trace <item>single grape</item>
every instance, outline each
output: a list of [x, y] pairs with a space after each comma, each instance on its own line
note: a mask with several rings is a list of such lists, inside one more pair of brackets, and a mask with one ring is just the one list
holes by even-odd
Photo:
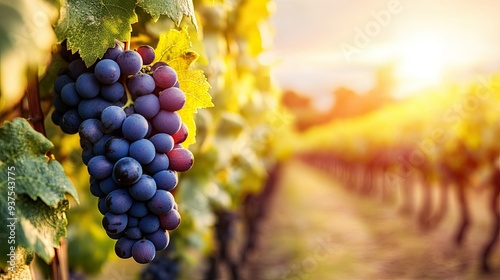
[[155, 195], [156, 189], [156, 183], [152, 177], [148, 175], [142, 175], [140, 179], [135, 183], [130, 186], [128, 190], [132, 198], [139, 201], [146, 201], [150, 199]]
[[174, 134], [172, 136], [175, 144], [182, 143], [187, 139], [189, 132], [187, 127], [185, 123], [182, 123], [180, 129]]
[[102, 180], [107, 178], [107, 177], [111, 176], [113, 168], [113, 163], [108, 160], [105, 156], [99, 155], [94, 157], [88, 162], [87, 170], [88, 168], [88, 173], [96, 179], [98, 180]]
[[97, 119], [88, 119], [84, 121], [80, 124], [79, 130], [79, 134], [80, 138], [91, 143], [96, 143], [103, 136], [102, 127], [102, 123]]
[[130, 145], [128, 141], [126, 139], [119, 137], [114, 136], [112, 137], [106, 141], [104, 148], [105, 154], [109, 159], [113, 161], [117, 161], [120, 159], [128, 156], [129, 149]]
[[159, 100], [157, 96], [153, 94], [148, 94], [146, 95], [140, 96], [136, 99], [134, 104], [135, 112], [136, 112], [140, 114], [146, 118], [149, 119], [153, 118], [160, 110], [160, 104]]
[[114, 60], [110, 59], [103, 59], [96, 64], [94, 72], [96, 77], [101, 83], [106, 84], [112, 84], [116, 82], [117, 82], [120, 77], [120, 68], [119, 66]]
[[143, 237], [143, 234], [139, 227], [138, 226], [136, 227], [128, 227], [125, 231], [125, 233], [124, 233], [126, 237], [132, 239], [137, 240]]
[[152, 93], [155, 88], [155, 82], [153, 78], [148, 74], [143, 73], [139, 73], [139, 74], [134, 75], [128, 79], [127, 84], [129, 90], [132, 95], [137, 96], [141, 96]]
[[129, 156], [135, 159], [140, 163], [144, 165], [149, 164], [154, 159], [156, 154], [155, 149], [155, 147], [152, 142], [146, 139], [141, 139], [136, 141], [135, 141], [130, 144], [129, 152]]
[[[51, 114], [51, 119], [54, 124], [60, 126], [62, 121], [63, 115], [64, 115], [63, 113], [56, 110], [53, 110]], [[78, 129], [79, 128], [75, 129], [78, 130]], [[77, 111], [76, 113], [78, 114]], [[78, 116], [79, 118], [79, 115]]]
[[182, 123], [180, 116], [177, 112], [173, 112], [162, 110], [160, 110], [156, 116], [152, 119], [153, 128], [158, 132], [167, 133], [171, 135], [175, 134], [180, 128]]
[[183, 172], [189, 170], [192, 166], [194, 162], [194, 157], [192, 153], [188, 149], [182, 148], [175, 148], [168, 152], [167, 155], [169, 159], [169, 168], [176, 171]]
[[161, 189], [169, 191], [173, 190], [177, 185], [178, 183], [178, 179], [177, 172], [169, 169], [165, 170], [162, 170], [154, 174], [153, 178], [155, 181], [158, 189]]
[[168, 213], [172, 208], [174, 203], [174, 199], [173, 195], [169, 192], [165, 190], [161, 189], [158, 189], [154, 195], [147, 203], [148, 209], [153, 213], [157, 215], [162, 215]]
[[104, 195], [102, 196], [105, 196], [112, 192], [112, 191], [116, 190], [120, 188], [114, 181], [112, 177], [109, 177], [104, 179], [99, 182], [99, 186], [101, 190]]
[[58, 93], [60, 94], [64, 86], [70, 83], [74, 83], [74, 80], [70, 77], [67, 75], [62, 75], [57, 77], [54, 83], [54, 90]]
[[132, 247], [132, 256], [133, 258], [137, 263], [144, 264], [151, 262], [154, 258], [156, 254], [156, 252], [154, 244], [150, 241], [146, 239], [142, 239], [144, 240], [140, 240], [136, 241]]
[[169, 66], [161, 66], [157, 68], [156, 68], [153, 73], [153, 78], [157, 86], [164, 89], [172, 87], [177, 81], [178, 78], [175, 70]]
[[152, 233], [159, 229], [160, 224], [158, 216], [151, 214], [149, 214], [144, 217], [142, 217], [139, 221], [139, 227], [143, 233]]
[[132, 185], [140, 179], [142, 175], [142, 168], [141, 164], [134, 159], [130, 157], [124, 157], [119, 160], [114, 164], [113, 171], [113, 179], [120, 185]]
[[103, 54], [103, 59], [109, 59], [116, 60], [117, 56], [123, 52], [123, 47], [120, 42], [116, 41], [115, 42], [115, 46], [112, 48], [108, 48], [104, 55]]
[[180, 89], [175, 87], [171, 87], [164, 90], [160, 92], [159, 99], [160, 104], [161, 108], [166, 110], [169, 111], [177, 111], [181, 109], [183, 109], [182, 108], [186, 102], [186, 96], [184, 92]]
[[104, 215], [108, 212], [108, 210], [105, 205], [105, 197], [99, 197], [98, 202], [98, 209], [101, 214]]
[[143, 45], [137, 48], [137, 52], [139, 53], [142, 58], [143, 62], [144, 65], [148, 65], [152, 63], [153, 62], [155, 58], [155, 54], [154, 50], [151, 46], [145, 45]]
[[108, 208], [109, 212], [116, 214], [122, 214], [127, 212], [130, 208], [132, 206], [133, 200], [126, 189], [118, 189], [109, 193], [106, 197], [106, 207]]
[[127, 214], [112, 214], [114, 213], [107, 212], [104, 216], [102, 220], [102, 224], [105, 230], [110, 233], [119, 233], [124, 231], [126, 227], [128, 218]]
[[153, 175], [163, 170], [167, 170], [169, 167], [169, 159], [167, 155], [163, 153], [157, 153], [155, 157], [152, 162], [145, 166], [143, 167], [146, 171], [146, 173]]
[[133, 141], [141, 139], [145, 137], [148, 131], [148, 123], [147, 121], [142, 115], [138, 114], [132, 114], [126, 118], [122, 125], [122, 132], [125, 137], [126, 138], [131, 141]]
[[[139, 223], [139, 218], [134, 217], [130, 215], [130, 209], [128, 213], [129, 214], [128, 219], [127, 228], [138, 227]], [[145, 213], [144, 217], [146, 215]], [[135, 201], [134, 202], [135, 204]]]
[[168, 246], [169, 242], [169, 233], [164, 230], [160, 228], [156, 231], [145, 236], [147, 240], [151, 241], [154, 245], [156, 250], [159, 251], [164, 249]]
[[84, 98], [88, 99], [96, 97], [99, 93], [101, 84], [100, 83], [94, 74], [90, 73], [85, 73], [81, 75], [76, 80], [75, 87], [76, 85], [76, 90], [81, 97]]
[[86, 165], [88, 165], [89, 160], [96, 156], [93, 151], [92, 145], [88, 147], [84, 147], [82, 151], [82, 162]]
[[138, 73], [141, 69], [143, 64], [142, 58], [137, 52], [130, 50], [125, 50], [117, 56], [116, 61], [120, 67], [121, 73], [125, 76], [134, 75]]
[[172, 149], [174, 145], [174, 138], [168, 134], [164, 133], [158, 133], [154, 135], [149, 139], [153, 144], [155, 148], [158, 153], [166, 153]]
[[135, 200], [132, 205], [128, 212], [129, 216], [139, 218], [141, 218], [145, 216], [149, 213], [149, 211], [145, 202]]
[[109, 106], [103, 110], [101, 114], [101, 118], [100, 118], [103, 125], [105, 131], [110, 132], [117, 130], [121, 128], [123, 123], [126, 118], [126, 114], [123, 109], [117, 106]]
[[131, 258], [132, 254], [132, 248], [136, 241], [137, 240], [133, 240], [126, 237], [120, 237], [115, 244], [115, 254], [119, 257], [123, 259]]
[[64, 133], [69, 134], [74, 134], [78, 133], [79, 128], [82, 122], [83, 121], [78, 112], [76, 109], [70, 109], [63, 114], [60, 124], [61, 129]]
[[111, 102], [115, 102], [119, 100], [124, 96], [125, 92], [125, 90], [122, 84], [118, 82], [115, 83], [101, 86], [101, 96], [106, 100]]
[[87, 71], [87, 68], [85, 64], [82, 59], [75, 59], [77, 60], [73, 60], [68, 66], [69, 76], [73, 79], [75, 80], [81, 75]]
[[159, 216], [160, 223], [160, 227], [163, 229], [168, 230], [173, 230], [177, 228], [180, 224], [181, 220], [181, 217], [179, 213], [176, 209], [172, 209], [168, 213]]

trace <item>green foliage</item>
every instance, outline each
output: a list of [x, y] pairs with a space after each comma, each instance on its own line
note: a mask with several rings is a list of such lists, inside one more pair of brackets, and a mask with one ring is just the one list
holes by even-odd
[[160, 15], [166, 15], [173, 20], [176, 25], [179, 25], [184, 15], [189, 16], [193, 25], [198, 29], [196, 19], [194, 13], [194, 9], [192, 0], [138, 0], [137, 5], [140, 6], [151, 15], [155, 22], [159, 19]]
[[67, 0], [63, 5], [61, 11], [61, 15], [55, 29], [57, 36], [60, 41], [67, 39], [67, 47], [75, 52], [79, 51], [82, 58], [88, 67], [94, 63], [96, 59], [102, 57], [107, 48], [115, 46], [114, 40], [128, 41], [132, 29], [131, 24], [137, 21], [137, 16], [134, 10], [136, 5], [134, 0]]
[[[0, 231], [2, 244], [11, 244], [18, 248], [25, 248], [30, 252], [34, 252], [48, 263], [53, 255], [53, 248], [59, 246], [59, 239], [66, 235], [66, 228], [67, 222], [65, 213], [69, 208], [69, 203], [66, 197], [70, 195], [77, 200], [78, 196], [71, 182], [65, 174], [60, 164], [55, 160], [49, 158], [44, 154], [53, 147], [52, 143], [39, 133], [33, 130], [26, 120], [17, 118], [10, 122], [5, 122], [0, 129], [0, 148], [2, 152], [0, 156], [0, 190], [2, 194], [0, 198], [0, 209], [1, 213], [0, 222], [3, 226]], [[0, 250], [0, 267], [6, 267], [8, 259], [7, 255], [10, 250], [10, 246], [2, 246]], [[11, 228], [4, 226], [10, 224], [15, 231], [14, 237]], [[25, 260], [27, 255], [19, 255]], [[9, 242], [9, 236], [15, 240]]]

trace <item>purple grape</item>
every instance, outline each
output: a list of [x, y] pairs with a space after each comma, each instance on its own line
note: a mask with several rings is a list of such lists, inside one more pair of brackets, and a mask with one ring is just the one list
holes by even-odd
[[155, 195], [156, 191], [156, 183], [152, 177], [148, 175], [142, 175], [139, 180], [130, 186], [128, 190], [131, 197], [138, 201], [146, 201], [150, 199]]
[[115, 214], [108, 212], [104, 215], [104, 216], [102, 220], [102, 224], [105, 230], [110, 233], [119, 233], [124, 231], [126, 227], [128, 218], [129, 217], [125, 214]]
[[167, 170], [169, 167], [169, 159], [167, 155], [163, 153], [156, 153], [156, 155], [152, 162], [145, 166], [146, 173], [153, 175], [163, 170]]
[[144, 165], [149, 164], [154, 159], [156, 154], [155, 147], [152, 142], [146, 139], [142, 139], [135, 141], [130, 144], [129, 152], [129, 156], [135, 159], [140, 163]]
[[79, 134], [80, 138], [91, 143], [96, 143], [103, 136], [102, 127], [102, 123], [97, 119], [88, 119], [84, 121], [80, 124], [79, 130]]
[[149, 139], [153, 144], [155, 148], [158, 153], [166, 153], [170, 151], [173, 148], [174, 144], [174, 138], [168, 134], [164, 133], [158, 133], [154, 135]]
[[120, 77], [120, 68], [119, 66], [114, 60], [110, 59], [103, 59], [96, 64], [94, 72], [96, 77], [101, 83], [106, 84], [112, 84], [116, 82], [117, 82]]
[[77, 59], [73, 61], [68, 65], [69, 76], [73, 79], [75, 80], [81, 75], [87, 71], [87, 68], [83, 60], [81, 59]]
[[71, 109], [66, 112], [62, 115], [60, 126], [62, 131], [67, 134], [74, 134], [78, 133], [80, 125], [81, 125], [82, 121], [83, 121], [78, 112], [76, 109]]
[[109, 178], [104, 179], [99, 182], [99, 186], [101, 190], [104, 195], [105, 196], [112, 192], [112, 191], [116, 190], [120, 188], [114, 181], [112, 177], [107, 177]]
[[126, 118], [122, 125], [122, 132], [125, 137], [126, 138], [131, 141], [135, 141], [141, 139], [145, 137], [148, 131], [148, 123], [147, 121], [142, 115], [138, 114], [132, 114]]
[[129, 91], [135, 96], [141, 96], [152, 93], [155, 88], [155, 82], [153, 78], [148, 74], [143, 73], [139, 73], [139, 74], [134, 75], [128, 79], [127, 84]]
[[154, 50], [151, 46], [145, 45], [143, 45], [137, 48], [137, 52], [139, 53], [142, 58], [143, 62], [144, 65], [148, 65], [152, 63], [153, 62], [155, 58], [155, 54]]
[[133, 201], [131, 197], [125, 189], [118, 189], [109, 193], [106, 197], [106, 207], [108, 208], [109, 212], [116, 214], [121, 214], [125, 213], [129, 210], [132, 205]]
[[120, 55], [123, 51], [123, 47], [120, 42], [115, 41], [115, 46], [112, 48], [108, 48], [103, 57], [103, 59], [109, 59], [116, 60], [119, 54]]
[[187, 138], [188, 136], [188, 129], [185, 123], [182, 123], [180, 129], [174, 134], [172, 136], [175, 144], [183, 143]]
[[149, 211], [145, 202], [135, 200], [132, 205], [128, 212], [129, 216], [139, 218], [141, 218], [145, 216], [149, 213]]
[[173, 112], [162, 110], [160, 110], [156, 116], [152, 119], [153, 128], [158, 132], [167, 133], [171, 135], [175, 134], [180, 128], [182, 123], [180, 116], [177, 112]]
[[182, 148], [176, 148], [168, 152], [167, 155], [169, 159], [169, 168], [176, 171], [183, 172], [189, 170], [192, 166], [194, 162], [194, 157], [192, 153], [188, 149]]
[[169, 66], [161, 66], [157, 68], [156, 68], [153, 73], [153, 78], [157, 86], [164, 89], [172, 87], [177, 81], [178, 78], [175, 70]]
[[176, 111], [181, 109], [184, 105], [186, 101], [186, 96], [184, 92], [180, 89], [175, 87], [171, 87], [166, 89], [161, 92], [160, 93], [159, 100], [161, 108], [166, 110], [169, 111]]
[[173, 195], [169, 192], [165, 190], [161, 189], [158, 189], [154, 195], [147, 203], [148, 209], [153, 213], [157, 215], [162, 215], [168, 213], [172, 208], [174, 203], [174, 199]]
[[138, 226], [136, 227], [128, 227], [125, 231], [125, 236], [128, 238], [132, 239], [137, 240], [141, 238], [142, 238], [143, 234], [139, 227]]
[[144, 217], [142, 217], [139, 221], [139, 227], [144, 234], [152, 233], [159, 229], [160, 224], [158, 216], [151, 214], [149, 214]]
[[136, 241], [132, 247], [132, 256], [133, 258], [137, 263], [144, 264], [151, 262], [154, 259], [156, 252], [154, 244], [150, 241], [146, 239], [142, 239], [144, 240], [140, 240]]
[[115, 244], [115, 253], [119, 258], [126, 259], [131, 257], [132, 255], [132, 248], [136, 241], [137, 240], [133, 240], [126, 237], [120, 237]]
[[131, 50], [125, 50], [117, 56], [116, 61], [120, 67], [121, 72], [123, 76], [135, 75], [141, 70], [143, 63], [141, 56], [136, 52]]
[[105, 154], [110, 160], [117, 161], [120, 159], [128, 156], [129, 149], [130, 145], [128, 141], [129, 140], [119, 137], [114, 136], [116, 137], [112, 137], [106, 141], [104, 148], [105, 152]]
[[102, 85], [101, 88], [101, 95], [104, 99], [109, 101], [111, 102], [115, 102], [119, 100], [124, 96], [125, 92], [125, 90], [122, 84], [118, 82], [115, 83], [107, 85]]
[[79, 76], [76, 80], [76, 90], [81, 97], [83, 98], [90, 99], [95, 97], [99, 94], [101, 85], [100, 83], [94, 74], [90, 73], [83, 73], [83, 74]]
[[112, 105], [110, 102], [99, 97], [91, 99], [82, 99], [78, 106], [78, 112], [81, 118], [85, 120], [91, 118], [100, 119], [101, 114], [104, 109]]
[[113, 179], [120, 185], [131, 185], [137, 182], [141, 178], [142, 174], [142, 168], [141, 164], [134, 159], [130, 157], [124, 157], [119, 160], [114, 164], [113, 171]]
[[159, 61], [157, 62], [151, 66], [151, 71], [154, 71], [158, 68], [162, 66], [170, 66], [166, 63], [167, 62]]
[[148, 94], [146, 95], [140, 96], [136, 99], [134, 104], [135, 110], [138, 114], [140, 114], [146, 118], [146, 119], [150, 119], [154, 117], [160, 110], [160, 102], [157, 96], [153, 94]]
[[105, 156], [99, 155], [94, 157], [88, 162], [87, 170], [88, 168], [88, 173], [93, 177], [98, 180], [102, 180], [107, 178], [107, 177], [111, 176], [113, 168], [113, 163], [108, 160]]
[[177, 228], [180, 224], [181, 220], [181, 217], [179, 213], [176, 209], [173, 209], [164, 215], [160, 215], [159, 218], [160, 222], [160, 226], [162, 229], [169, 230], [173, 230]]
[[62, 75], [57, 77], [54, 83], [54, 90], [58, 93], [60, 94], [64, 86], [70, 83], [74, 83], [74, 80], [70, 77], [67, 75]]
[[156, 231], [152, 233], [146, 235], [145, 238], [150, 241], [154, 244], [156, 250], [159, 251], [164, 249], [168, 246], [170, 238], [168, 232], [167, 232], [161, 228]]
[[106, 134], [101, 137], [93, 146], [93, 151], [95, 155], [104, 155], [105, 153], [105, 142], [112, 136], [108, 134]]
[[158, 189], [161, 189], [169, 191], [173, 190], [177, 185], [178, 183], [178, 179], [177, 172], [169, 169], [165, 170], [163, 170], [158, 172], [154, 174], [153, 178], [155, 181]]
[[126, 114], [123, 109], [117, 106], [110, 106], [108, 107], [102, 111], [101, 116], [101, 121], [103, 125], [105, 131], [110, 132], [117, 130], [121, 128], [123, 123], [126, 118]]

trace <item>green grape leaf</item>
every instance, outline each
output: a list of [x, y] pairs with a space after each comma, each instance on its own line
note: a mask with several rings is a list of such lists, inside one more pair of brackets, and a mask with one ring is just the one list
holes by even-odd
[[12, 249], [23, 248], [38, 255], [48, 263], [53, 256], [53, 248], [59, 246], [59, 239], [66, 235], [66, 228], [67, 222], [65, 213], [69, 208], [68, 194], [78, 201], [78, 197], [75, 189], [59, 162], [46, 156], [46, 152], [53, 147], [52, 143], [41, 134], [33, 130], [27, 121], [16, 117], [12, 122], [5, 122], [0, 128], [0, 184], [0, 224], [4, 225], [0, 230], [0, 244], [9, 244], [9, 246], [1, 246], [0, 253], [0, 267], [6, 267], [9, 260], [8, 254]]
[[66, 0], [61, 9], [61, 16], [55, 28], [57, 36], [60, 41], [67, 39], [67, 47], [75, 52], [77, 49], [88, 67], [95, 62], [97, 58], [101, 58], [107, 49], [114, 46], [114, 40], [128, 41], [132, 30], [131, 24], [139, 21], [134, 10], [136, 5], [134, 0]]
[[49, 150], [53, 148], [53, 144], [41, 134], [32, 129], [27, 121], [16, 117], [12, 122], [5, 122], [0, 129], [0, 149], [2, 152], [0, 155], [0, 169], [2, 187], [6, 186], [9, 173], [8, 168], [12, 166], [15, 170], [13, 172], [16, 176], [16, 194], [27, 194], [31, 199], [36, 200], [39, 198], [48, 206], [55, 207], [61, 200], [66, 199], [66, 194], [70, 195], [77, 200], [78, 196], [76, 191], [72, 183], [65, 173], [60, 163], [55, 160], [50, 159], [44, 154]]
[[198, 29], [192, 0], [138, 0], [137, 5], [141, 7], [152, 16], [153, 20], [156, 21], [159, 19], [160, 15], [166, 15], [177, 25], [179, 25], [184, 15], [189, 16], [193, 25]]
[[164, 61], [177, 71], [180, 87], [186, 94], [186, 103], [179, 113], [183, 121], [187, 126], [189, 130], [189, 134], [187, 140], [182, 144], [186, 147], [195, 142], [196, 126], [194, 119], [194, 115], [198, 109], [212, 107], [214, 106], [209, 93], [210, 86], [202, 70], [198, 69], [189, 69], [199, 56], [191, 50], [191, 42], [186, 28], [181, 31], [171, 29], [165, 34], [161, 34], [155, 53], [156, 61]]

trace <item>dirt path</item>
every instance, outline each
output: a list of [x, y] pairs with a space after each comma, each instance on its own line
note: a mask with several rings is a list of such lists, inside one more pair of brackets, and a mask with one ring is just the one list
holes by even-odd
[[248, 279], [262, 280], [307, 279], [321, 280], [342, 279], [500, 279], [500, 249], [496, 248], [492, 264], [496, 271], [493, 275], [485, 276], [477, 272], [479, 251], [486, 237], [487, 225], [481, 224], [474, 225], [462, 248], [457, 248], [449, 241], [454, 228], [453, 208], [447, 220], [437, 229], [427, 233], [419, 232], [411, 217], [400, 215], [393, 205], [384, 205], [371, 199], [359, 197], [341, 187], [329, 177], [296, 161], [290, 161], [283, 170], [282, 177], [268, 216], [261, 226], [261, 232], [257, 249], [251, 257], [247, 274], [251, 275]]

